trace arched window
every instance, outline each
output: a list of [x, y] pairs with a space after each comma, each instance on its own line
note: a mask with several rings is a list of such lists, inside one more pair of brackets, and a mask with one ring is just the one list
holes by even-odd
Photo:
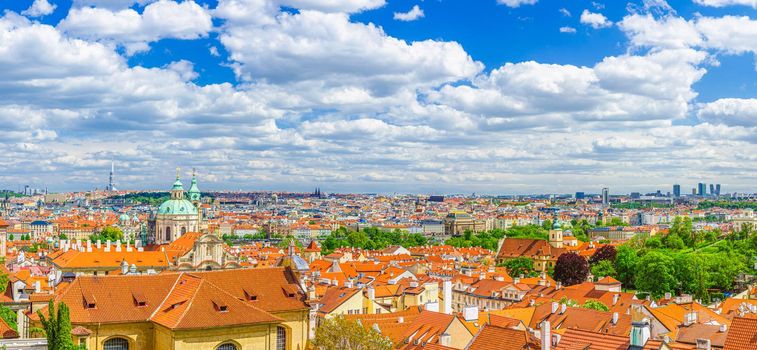
[[167, 228], [166, 226], [165, 240], [167, 241], [171, 241], [171, 228], [169, 225]]
[[235, 344], [231, 343], [224, 343], [217, 347], [216, 350], [236, 350], [238, 349]]
[[183, 235], [185, 234], [187, 230], [186, 227], [183, 226], [181, 229], [181, 234]]
[[103, 350], [128, 350], [129, 348], [129, 344], [127, 339], [121, 338], [112, 338], [104, 342]]
[[278, 326], [277, 329], [276, 346], [276, 350], [286, 350], [287, 334], [286, 330], [287, 329], [282, 326]]

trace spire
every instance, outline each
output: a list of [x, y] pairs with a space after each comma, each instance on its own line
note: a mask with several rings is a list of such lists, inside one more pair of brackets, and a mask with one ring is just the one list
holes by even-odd
[[180, 178], [180, 167], [177, 167], [176, 170], [176, 180], [178, 181]]

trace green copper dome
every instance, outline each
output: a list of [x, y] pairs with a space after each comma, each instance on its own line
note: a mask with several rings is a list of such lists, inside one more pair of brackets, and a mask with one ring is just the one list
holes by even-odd
[[193, 214], [197, 214], [197, 209], [189, 200], [183, 199], [170, 199], [161, 204], [158, 209], [158, 214], [173, 214], [180, 215]]
[[179, 178], [177, 176], [176, 180], [173, 185], [172, 190], [172, 191], [179, 190], [183, 191], [183, 185]]
[[125, 213], [124, 213], [120, 215], [119, 218], [120, 221], [129, 221], [131, 219], [129, 215]]

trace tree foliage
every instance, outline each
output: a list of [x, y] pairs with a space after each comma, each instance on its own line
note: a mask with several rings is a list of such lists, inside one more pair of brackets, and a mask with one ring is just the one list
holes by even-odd
[[587, 309], [591, 309], [601, 311], [605, 311], [605, 312], [609, 311], [609, 307], [603, 303], [597, 300], [589, 299], [584, 303], [582, 307]]
[[5, 323], [9, 325], [12, 329], [17, 331], [18, 330], [17, 325], [17, 315], [16, 311], [13, 310], [6, 306], [2, 305], [0, 305], [0, 318], [2, 318]]
[[312, 343], [315, 350], [345, 349], [343, 350], [390, 350], [393, 345], [390, 339], [382, 335], [375, 330], [365, 328], [356, 322], [347, 320], [341, 316], [326, 320], [318, 329]]
[[616, 256], [617, 252], [615, 247], [611, 245], [603, 245], [594, 252], [594, 254], [590, 257], [589, 262], [590, 265], [594, 265], [600, 262], [600, 261], [607, 260], [614, 263]]
[[645, 292], [649, 292], [654, 298], [660, 298], [664, 293], [673, 291], [677, 284], [674, 273], [673, 266], [674, 262], [673, 258], [666, 254], [656, 251], [652, 251], [643, 256], [637, 264], [637, 269], [638, 273], [635, 277], [635, 284], [638, 289]]
[[94, 234], [90, 236], [90, 240], [93, 242], [99, 241], [104, 242], [108, 240], [112, 241], [123, 240], [124, 239], [124, 235], [121, 229], [117, 227], [111, 226], [105, 226], [98, 234]]
[[57, 312], [52, 298], [48, 305], [48, 318], [40, 310], [37, 312], [48, 342], [48, 349], [53, 350], [71, 350], [75, 349], [71, 335], [72, 327], [70, 319], [69, 310], [66, 304], [62, 302], [58, 304]]
[[554, 270], [554, 279], [562, 283], [563, 285], [568, 286], [578, 284], [585, 281], [589, 273], [589, 268], [587, 260], [572, 251], [567, 253], [564, 253], [558, 257]]
[[617, 273], [613, 263], [611, 260], [601, 260], [600, 262], [595, 264], [591, 267], [591, 271], [592, 275], [596, 278], [601, 278], [606, 276], [610, 276], [617, 279]]
[[410, 247], [428, 245], [428, 239], [421, 234], [412, 234], [397, 229], [393, 230], [384, 230], [374, 227], [365, 228], [358, 231], [350, 230], [341, 226], [338, 230], [332, 231], [322, 244], [322, 248], [325, 253], [332, 252], [337, 248], [344, 247], [350, 247], [366, 249], [383, 249], [389, 246], [398, 245], [405, 247]]
[[506, 268], [509, 276], [516, 277], [522, 275], [529, 277], [534, 277], [539, 274], [534, 270], [534, 263], [532, 259], [525, 257], [520, 257], [511, 259], [497, 265]]

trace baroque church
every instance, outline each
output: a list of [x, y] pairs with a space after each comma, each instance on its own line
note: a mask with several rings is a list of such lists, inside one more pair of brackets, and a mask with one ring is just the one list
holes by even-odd
[[148, 240], [155, 244], [169, 244], [188, 232], [199, 232], [204, 228], [201, 206], [201, 195], [197, 183], [196, 175], [193, 173], [191, 184], [189, 191], [185, 193], [184, 188], [177, 169], [177, 174], [176, 179], [170, 191], [170, 199], [164, 202], [159, 206], [157, 211], [151, 219], [155, 223], [150, 225], [152, 231]]

